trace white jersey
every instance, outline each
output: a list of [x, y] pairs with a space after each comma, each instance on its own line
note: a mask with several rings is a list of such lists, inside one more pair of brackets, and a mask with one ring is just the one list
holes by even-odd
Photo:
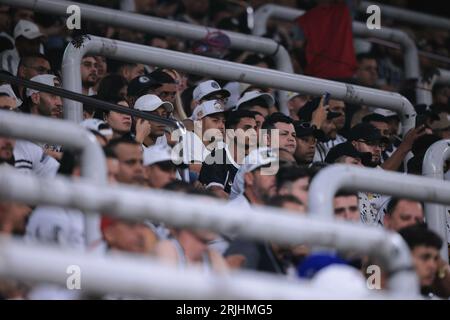
[[84, 252], [86, 247], [84, 229], [84, 216], [81, 211], [74, 209], [68, 209], [59, 207], [43, 206], [39, 206], [33, 211], [27, 224], [25, 239], [28, 241], [46, 244], [55, 244], [65, 248], [75, 249]]
[[53, 177], [56, 175], [59, 168], [59, 162], [55, 159], [45, 153], [43, 148], [35, 143], [29, 141], [21, 140], [17, 140], [14, 149], [15, 166], [19, 171], [26, 172], [32, 172], [38, 176], [43, 177]]
[[327, 141], [328, 142], [318, 142], [316, 146], [315, 156], [314, 154], [313, 162], [325, 162], [325, 159], [327, 155], [331, 148], [332, 148], [339, 144], [343, 143], [347, 141], [343, 136], [339, 135], [337, 135], [335, 139]]

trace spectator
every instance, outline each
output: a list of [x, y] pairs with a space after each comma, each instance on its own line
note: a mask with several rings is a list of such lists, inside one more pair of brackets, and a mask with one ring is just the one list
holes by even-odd
[[[63, 114], [63, 109], [61, 97], [55, 95], [50, 93], [42, 92], [32, 89], [26, 89], [27, 105], [31, 114], [49, 117], [58, 118], [62, 118]], [[52, 75], [37, 75], [29, 80], [43, 84], [54, 87], [61, 87], [60, 80], [56, 76]]]
[[7, 137], [0, 136], [0, 165], [4, 164], [5, 163], [10, 165], [13, 166], [15, 165], [14, 153], [13, 152], [15, 144], [15, 140], [11, 138]]
[[25, 20], [20, 20], [15, 27], [14, 29], [15, 49], [7, 50], [2, 53], [0, 58], [1, 64], [1, 68], [17, 76], [18, 67], [21, 57], [37, 54], [40, 52], [40, 46], [41, 46], [44, 34], [41, 33], [38, 26], [32, 22]]
[[111, 72], [113, 72], [121, 76], [129, 83], [134, 79], [145, 74], [145, 66], [142, 64], [138, 63], [126, 62], [112, 61], [111, 64]]
[[358, 199], [358, 194], [356, 193], [342, 192], [338, 192], [334, 198], [334, 214], [336, 219], [340, 219], [353, 222], [361, 222], [360, 215]]
[[0, 5], [0, 53], [6, 50], [10, 50], [14, 48], [14, 40], [9, 33], [11, 28], [11, 16], [9, 15], [10, 9], [10, 7], [6, 5]]
[[113, 131], [109, 125], [105, 122], [101, 120], [97, 119], [86, 119], [79, 124], [92, 132], [95, 134], [98, 141], [103, 147], [112, 139], [113, 135]]
[[171, 149], [167, 145], [163, 145], [154, 145], [144, 149], [143, 159], [143, 163], [145, 172], [146, 180], [149, 187], [156, 189], [161, 189], [166, 185], [176, 180], [176, 176], [177, 170], [176, 166], [172, 160]]
[[294, 121], [294, 125], [296, 134], [296, 149], [294, 155], [297, 164], [302, 165], [308, 166], [312, 163], [314, 156], [316, 152], [317, 139], [320, 135], [320, 132], [316, 129], [308, 122]]
[[[164, 136], [166, 125], [152, 120], [137, 119], [136, 126], [136, 141], [137, 141], [147, 148], [153, 145], [157, 142], [157, 139]], [[142, 96], [135, 101], [134, 109], [164, 118], [168, 118], [173, 110], [173, 105], [169, 102], [161, 100], [158, 96], [152, 94], [148, 94]]]
[[82, 94], [90, 96], [95, 95], [94, 87], [97, 83], [99, 79], [98, 76], [98, 65], [94, 55], [87, 55], [82, 58], [81, 65], [81, 72], [82, 90]]
[[128, 137], [112, 139], [105, 148], [109, 152], [110, 152], [116, 156], [119, 163], [119, 170], [117, 176], [117, 181], [121, 183], [139, 185], [145, 185], [145, 180], [143, 164], [143, 154], [141, 146], [134, 140]]
[[261, 128], [268, 130], [267, 135], [268, 133], [268, 145], [274, 148], [282, 148], [288, 151], [292, 154], [294, 154], [296, 150], [296, 132], [293, 124], [293, 120], [289, 117], [281, 113], [277, 112], [267, 117], [263, 124]]
[[155, 88], [154, 94], [158, 96], [161, 100], [170, 102], [173, 106], [176, 102], [177, 86], [175, 79], [169, 74], [162, 69], [157, 69], [148, 75], [155, 81], [162, 85], [156, 88]]
[[363, 166], [363, 163], [366, 164], [371, 162], [372, 156], [371, 152], [361, 152], [357, 151], [353, 145], [349, 142], [345, 142], [340, 144], [339, 144], [331, 149], [327, 155], [325, 161], [330, 164], [337, 163], [348, 164], [360, 166]]
[[101, 100], [110, 100], [111, 97], [115, 96], [119, 97], [124, 100], [128, 99], [127, 98], [127, 94], [128, 84], [126, 80], [122, 76], [115, 74], [111, 74], [102, 78], [99, 82], [97, 94], [97, 98]]
[[[30, 206], [23, 204], [11, 201], [2, 200], [0, 203], [0, 234], [4, 235], [17, 236], [24, 236], [27, 222], [32, 210]], [[1, 137], [0, 140], [1, 143]]]
[[388, 119], [384, 116], [380, 114], [376, 113], [372, 113], [367, 115], [362, 118], [362, 121], [368, 123], [372, 125], [379, 130], [382, 135], [389, 140], [389, 143], [382, 145], [382, 152], [381, 163], [391, 156], [393, 152], [397, 149], [391, 142], [393, 138], [391, 136], [391, 131], [388, 123]]
[[298, 116], [298, 113], [301, 108], [306, 104], [309, 99], [309, 97], [310, 96], [295, 92], [288, 92], [288, 98], [289, 98], [288, 102], [289, 116], [295, 121], [300, 120]]
[[[130, 115], [125, 114], [113, 111], [104, 111], [103, 118], [106, 123], [110, 126], [113, 131], [113, 138], [119, 138], [130, 134], [131, 127], [132, 123], [132, 119]], [[123, 107], [129, 107], [127, 102], [123, 99], [119, 97], [112, 97], [107, 101], [112, 103], [117, 104]]]
[[195, 107], [205, 101], [212, 100], [218, 100], [225, 104], [227, 103], [227, 99], [230, 95], [229, 91], [221, 88], [217, 82], [213, 80], [210, 80], [199, 83], [195, 88], [193, 92], [193, 98]]
[[[215, 147], [219, 141], [224, 141], [225, 137], [225, 112], [224, 105], [220, 101], [216, 100], [210, 100], [204, 102], [196, 107], [191, 118], [194, 122], [194, 132], [201, 138], [203, 142], [208, 148]], [[208, 145], [211, 141], [212, 143]]]
[[276, 187], [278, 195], [291, 195], [298, 199], [303, 205], [308, 206], [308, 192], [310, 180], [310, 172], [305, 168], [294, 165], [290, 166], [280, 167], [276, 176]]
[[33, 10], [22, 8], [17, 8], [11, 7], [10, 12], [11, 17], [12, 15], [12, 19], [13, 25], [17, 25], [18, 22], [22, 20], [33, 22], [35, 22], [35, 14]]
[[[200, 173], [199, 180], [205, 187], [213, 192], [218, 196], [226, 199], [231, 191], [235, 175], [239, 169], [241, 164], [246, 156], [257, 146], [256, 123], [253, 112], [245, 110], [239, 110], [230, 113], [226, 121], [227, 137], [228, 145], [221, 148], [215, 148], [202, 166]], [[231, 151], [228, 149], [231, 145]]]
[[5, 110], [12, 111], [16, 109], [16, 103], [15, 99], [6, 93], [2, 92], [0, 92], [0, 110]]
[[420, 282], [421, 291], [423, 295], [428, 296], [433, 292], [431, 286], [436, 279], [439, 263], [439, 251], [442, 246], [442, 241], [439, 236], [432, 231], [427, 229], [425, 225], [415, 225], [399, 230], [400, 234], [408, 245], [411, 251], [412, 258], [415, 269]]
[[[35, 54], [23, 56], [20, 60], [18, 67], [17, 76], [29, 80], [36, 76], [40, 75], [51, 74], [52, 72], [51, 67], [49, 61], [47, 57], [39, 53]], [[21, 100], [25, 100], [24, 91], [25, 91], [23, 86], [19, 85], [17, 88], [17, 94]]]
[[268, 116], [270, 108], [274, 105], [275, 100], [270, 94], [262, 92], [256, 91], [249, 91], [245, 93], [238, 101], [236, 105], [236, 109], [242, 109], [259, 112], [264, 118]]
[[360, 85], [370, 87], [376, 87], [378, 79], [378, 69], [376, 57], [370, 54], [366, 53], [362, 53], [357, 56], [358, 66], [355, 75], [356, 79]]
[[431, 125], [431, 129], [433, 130], [433, 134], [434, 134], [442, 139], [450, 139], [450, 121], [449, 117], [447, 113], [440, 113], [439, 116], [440, 119], [438, 121], [434, 121]]
[[128, 101], [129, 104], [132, 108], [134, 105], [136, 100], [143, 95], [150, 94], [155, 94], [155, 90], [163, 84], [156, 81], [152, 78], [146, 75], [142, 75], [144, 76], [139, 76], [133, 79], [129, 83], [127, 91]]
[[306, 206], [296, 197], [292, 195], [276, 195], [269, 200], [268, 203], [269, 206], [277, 207], [297, 212], [306, 212]]
[[420, 224], [424, 222], [424, 215], [423, 206], [421, 202], [405, 199], [395, 198], [391, 198], [387, 206], [383, 221], [384, 227], [389, 230], [398, 231], [404, 228], [414, 225]]

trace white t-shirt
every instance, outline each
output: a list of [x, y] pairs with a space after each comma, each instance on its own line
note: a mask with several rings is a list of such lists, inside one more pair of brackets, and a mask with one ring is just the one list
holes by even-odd
[[43, 148], [35, 143], [29, 141], [21, 140], [17, 140], [13, 151], [15, 160], [15, 168], [23, 172], [32, 172], [38, 176], [43, 177], [55, 177], [59, 168], [59, 162], [55, 159], [45, 153]]
[[74, 249], [81, 251], [85, 251], [86, 247], [85, 239], [84, 216], [82, 212], [78, 210], [59, 207], [43, 206], [39, 206], [33, 211], [27, 224], [25, 237], [27, 241], [48, 244], [56, 244], [62, 247]]

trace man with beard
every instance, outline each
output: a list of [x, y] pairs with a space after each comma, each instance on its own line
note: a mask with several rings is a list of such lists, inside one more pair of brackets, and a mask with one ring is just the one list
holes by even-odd
[[[60, 160], [62, 155], [60, 151], [60, 146], [48, 145], [39, 145], [30, 141], [18, 140], [14, 149], [15, 167], [21, 171], [32, 172], [40, 176], [54, 176], [59, 168], [59, 164], [57, 160]], [[49, 93], [42, 92], [32, 89], [26, 89], [26, 95], [27, 99], [25, 102], [27, 111], [34, 115], [55, 118], [62, 118], [62, 101], [60, 97]], [[30, 80], [36, 82], [55, 87], [60, 87], [60, 80], [54, 75], [43, 74], [34, 77]]]
[[98, 79], [98, 75], [97, 62], [94, 55], [88, 55], [84, 56], [81, 62], [81, 70], [82, 90], [82, 94], [91, 96], [96, 94], [95, 93], [93, 88], [96, 84]]

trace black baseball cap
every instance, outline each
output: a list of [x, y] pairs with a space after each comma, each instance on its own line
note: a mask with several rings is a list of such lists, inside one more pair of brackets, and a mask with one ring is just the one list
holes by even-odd
[[312, 125], [308, 122], [302, 121], [295, 121], [293, 122], [295, 130], [297, 139], [298, 138], [309, 136], [313, 136], [320, 139], [323, 135], [323, 132]]
[[373, 121], [374, 122], [382, 122], [386, 123], [388, 122], [388, 118], [383, 115], [376, 113], [372, 113], [367, 115], [362, 118], [362, 122], [366, 122], [368, 123]]
[[325, 159], [325, 162], [331, 164], [335, 162], [336, 160], [342, 156], [347, 156], [361, 159], [361, 163], [366, 163], [370, 161], [372, 157], [371, 153], [360, 152], [351, 144], [353, 143], [346, 141], [348, 142], [341, 143], [337, 145], [330, 149]]
[[133, 97], [138, 97], [143, 94], [147, 92], [146, 91], [150, 89], [154, 89], [159, 87], [163, 84], [150, 77], [152, 76], [146, 75], [141, 75], [131, 80], [128, 86], [127, 95]]
[[[297, 114], [300, 119], [300, 120], [308, 122], [312, 120], [312, 115], [313, 113], [319, 106], [321, 98], [320, 97], [316, 97], [309, 101], [301, 108], [300, 109]], [[327, 120], [330, 120], [338, 117], [341, 116], [341, 113], [331, 111], [327, 111]]]
[[350, 142], [351, 141], [362, 140], [370, 142], [374, 141], [378, 141], [389, 144], [389, 139], [383, 136], [379, 130], [371, 124], [366, 122], [363, 122], [356, 125], [352, 128], [351, 129], [348, 136]]

